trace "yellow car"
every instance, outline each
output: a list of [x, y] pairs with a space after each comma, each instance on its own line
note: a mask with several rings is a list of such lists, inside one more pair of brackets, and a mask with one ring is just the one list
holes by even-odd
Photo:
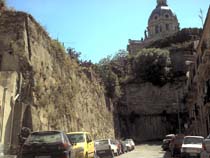
[[91, 133], [85, 132], [69, 132], [71, 133], [67, 133], [67, 135], [69, 139], [69, 140], [73, 145], [73, 149], [75, 153], [75, 157], [78, 158], [94, 158], [94, 142], [90, 134]]

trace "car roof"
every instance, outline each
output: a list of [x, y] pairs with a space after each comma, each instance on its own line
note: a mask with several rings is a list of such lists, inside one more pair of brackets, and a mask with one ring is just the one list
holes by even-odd
[[47, 133], [51, 134], [56, 133], [54, 134], [59, 133], [63, 133], [63, 131], [55, 130], [51, 130], [53, 131], [37, 131], [30, 133], [33, 134], [49, 134]]
[[112, 140], [110, 139], [99, 139], [94, 141], [101, 141], [108, 140]]
[[66, 134], [91, 134], [88, 132], [69, 132]]
[[166, 135], [166, 137], [176, 136], [174, 135], [176, 134], [170, 134]]
[[204, 137], [202, 136], [186, 136], [183, 138], [200, 138], [204, 139]]

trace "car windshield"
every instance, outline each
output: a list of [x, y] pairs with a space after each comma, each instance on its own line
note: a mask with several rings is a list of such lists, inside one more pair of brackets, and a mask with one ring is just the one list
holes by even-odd
[[97, 144], [108, 144], [108, 140], [99, 140], [94, 142]]
[[174, 137], [172, 136], [166, 136], [165, 139], [172, 139]]
[[190, 137], [186, 137], [185, 139], [184, 137], [184, 141], [183, 144], [202, 144], [203, 140], [202, 138]]
[[62, 140], [61, 134], [59, 133], [32, 133], [26, 141], [26, 143], [48, 143], [61, 142]]
[[69, 138], [70, 142], [74, 143], [78, 143], [86, 141], [85, 140], [84, 135], [82, 134], [67, 134], [68, 138]]

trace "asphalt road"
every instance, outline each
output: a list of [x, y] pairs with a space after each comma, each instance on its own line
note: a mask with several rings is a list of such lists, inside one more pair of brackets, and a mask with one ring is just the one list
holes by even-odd
[[170, 154], [165, 152], [166, 151], [162, 151], [161, 147], [161, 143], [159, 142], [149, 142], [151, 143], [147, 143], [139, 145], [136, 146], [135, 150], [132, 151], [125, 154], [123, 154], [119, 156], [115, 157], [118, 158], [171, 158]]

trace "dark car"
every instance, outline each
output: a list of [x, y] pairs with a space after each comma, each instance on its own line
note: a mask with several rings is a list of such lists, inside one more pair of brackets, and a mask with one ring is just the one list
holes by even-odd
[[175, 136], [174, 134], [168, 134], [168, 136], [167, 134], [163, 140], [162, 144], [162, 148], [164, 151], [169, 150], [169, 145], [171, 141]]
[[38, 132], [35, 132], [31, 133], [31, 134], [25, 142], [22, 149], [22, 158], [71, 158], [71, 145], [66, 135], [66, 134], [61, 131], [42, 131]]
[[174, 138], [171, 140], [170, 144], [171, 156], [174, 157], [182, 155], [181, 154], [181, 149], [184, 138], [184, 134], [176, 134]]

